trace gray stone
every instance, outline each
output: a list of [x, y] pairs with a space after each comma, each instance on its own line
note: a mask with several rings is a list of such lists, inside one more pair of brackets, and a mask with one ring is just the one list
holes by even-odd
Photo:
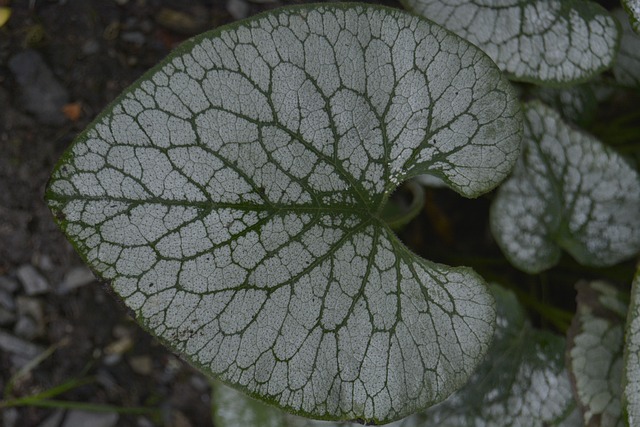
[[9, 408], [0, 412], [2, 416], [0, 425], [7, 427], [17, 427], [17, 424], [19, 416], [18, 412], [16, 408]]
[[89, 39], [82, 45], [81, 52], [85, 55], [89, 56], [99, 52], [100, 48], [100, 45], [98, 41], [94, 39]]
[[26, 50], [13, 56], [8, 62], [10, 68], [19, 87], [19, 98], [22, 108], [35, 116], [37, 120], [44, 124], [58, 126], [63, 124], [66, 120], [62, 110], [63, 106], [68, 103], [69, 97], [67, 90], [62, 86], [39, 53], [33, 50]]
[[32, 265], [26, 264], [18, 268], [17, 273], [18, 278], [22, 284], [24, 290], [27, 295], [35, 295], [45, 293], [50, 290], [50, 286], [46, 279]]
[[148, 419], [143, 417], [139, 417], [136, 419], [136, 423], [137, 427], [155, 427], [156, 424], [155, 424], [151, 421]]
[[14, 328], [14, 334], [29, 341], [42, 336], [46, 333], [45, 326], [44, 315], [42, 303], [39, 299], [21, 296], [17, 298], [17, 308], [18, 320]]
[[19, 317], [14, 327], [14, 333], [18, 336], [27, 340], [33, 340], [41, 335], [37, 324], [35, 320], [29, 317]]
[[85, 266], [79, 266], [74, 268], [73, 268], [66, 273], [62, 281], [59, 285], [57, 291], [60, 294], [65, 294], [75, 289], [86, 285], [95, 281], [96, 280], [93, 274], [90, 269]]
[[68, 412], [67, 417], [61, 427], [85, 427], [89, 426], [94, 427], [112, 427], [117, 424], [119, 417], [117, 413], [105, 413], [91, 412], [79, 410], [73, 410]]
[[131, 31], [127, 32], [123, 32], [121, 35], [121, 39], [126, 42], [141, 46], [145, 44], [145, 36], [141, 32], [135, 31]]
[[64, 411], [59, 409], [59, 410], [54, 411], [53, 413], [40, 423], [38, 427], [58, 427], [60, 424], [64, 416]]
[[30, 359], [35, 357], [44, 351], [44, 347], [32, 343], [10, 334], [1, 329], [0, 330], [0, 350]]
[[226, 8], [229, 13], [233, 18], [237, 20], [246, 18], [249, 14], [250, 8], [249, 4], [244, 0], [227, 0]]

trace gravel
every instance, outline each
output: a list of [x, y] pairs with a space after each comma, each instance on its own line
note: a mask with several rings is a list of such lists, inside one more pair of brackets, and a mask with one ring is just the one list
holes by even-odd
[[66, 119], [61, 108], [69, 101], [69, 95], [67, 91], [56, 78], [40, 54], [33, 50], [26, 50], [15, 55], [9, 61], [9, 66], [20, 89], [20, 103], [23, 109], [32, 114], [43, 124], [59, 126], [64, 123]]
[[36, 295], [46, 293], [50, 291], [50, 285], [46, 279], [42, 276], [35, 267], [29, 264], [19, 267], [16, 274], [23, 287], [24, 290], [27, 295]]

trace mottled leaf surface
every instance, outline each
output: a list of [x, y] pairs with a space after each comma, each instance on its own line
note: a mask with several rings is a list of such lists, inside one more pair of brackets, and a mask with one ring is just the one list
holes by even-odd
[[640, 268], [636, 273], [632, 285], [630, 304], [627, 316], [625, 334], [624, 358], [623, 387], [622, 404], [629, 426], [634, 426], [640, 424]]
[[615, 56], [619, 36], [615, 20], [600, 6], [594, 2], [581, 0], [473, 0], [469, 1], [451, 0], [400, 0], [411, 10], [442, 25], [483, 49], [496, 63], [515, 80], [561, 84], [586, 80], [610, 66]]
[[640, 35], [634, 32], [624, 13], [620, 8], [612, 12], [615, 17], [619, 19], [622, 29], [622, 35], [618, 54], [612, 69], [616, 81], [622, 85], [634, 87], [640, 87]]
[[440, 401], [464, 384], [486, 352], [493, 332], [493, 300], [481, 278], [469, 269], [436, 265], [409, 252], [380, 217], [385, 202], [401, 181], [422, 173], [436, 174], [464, 196], [476, 196], [493, 188], [509, 173], [518, 155], [521, 136], [520, 108], [508, 82], [484, 53], [446, 30], [403, 11], [377, 7], [346, 5], [287, 8], [211, 31], [188, 42], [126, 91], [75, 141], [55, 169], [47, 191], [48, 205], [83, 258], [124, 300], [145, 327], [202, 370], [254, 396], [300, 414], [319, 418], [391, 421]]
[[635, 32], [640, 34], [640, 0], [622, 0], [622, 4], [624, 8], [628, 14], [628, 18], [632, 28]]
[[511, 178], [502, 185], [491, 207], [491, 228], [494, 236], [508, 259], [517, 267], [527, 272], [536, 273], [551, 267], [558, 261], [562, 249], [566, 250], [579, 262], [586, 265], [600, 266], [611, 265], [632, 256], [640, 250], [640, 185], [638, 174], [622, 157], [593, 137], [566, 124], [557, 112], [538, 102], [525, 105], [525, 135], [522, 155]]
[[621, 293], [607, 283], [597, 281], [595, 282], [582, 282], [577, 285], [577, 311], [568, 334], [568, 366], [577, 400], [582, 409], [585, 426], [620, 427], [625, 425], [621, 413], [621, 382], [623, 363], [624, 320], [626, 315], [627, 306]]
[[[567, 373], [564, 364], [565, 343], [563, 338], [548, 332], [534, 329], [526, 319], [526, 314], [512, 293], [494, 285], [492, 290], [496, 300], [497, 326], [493, 344], [486, 358], [468, 383], [460, 390], [443, 402], [429, 409], [389, 425], [395, 427], [461, 427], [502, 426], [539, 427], [553, 425], [580, 426], [581, 414], [575, 419], [568, 416], [575, 406]], [[214, 419], [219, 427], [245, 426], [250, 427], [268, 426], [299, 427], [332, 427], [340, 424], [313, 421], [290, 415], [241, 395], [237, 392], [221, 385], [215, 385], [213, 398]]]

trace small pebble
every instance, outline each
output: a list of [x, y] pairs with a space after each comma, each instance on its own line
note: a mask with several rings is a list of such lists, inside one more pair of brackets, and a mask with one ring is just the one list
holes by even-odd
[[129, 364], [134, 372], [141, 375], [147, 376], [151, 374], [153, 370], [153, 361], [150, 356], [143, 355], [141, 356], [137, 356], [129, 358]]
[[94, 39], [90, 39], [86, 41], [85, 41], [81, 48], [82, 55], [83, 54], [87, 56], [92, 55], [98, 53], [100, 49], [100, 45], [98, 41]]
[[122, 359], [122, 354], [112, 353], [114, 354], [107, 354], [103, 357], [102, 362], [107, 366], [114, 366], [118, 364]]
[[136, 420], [136, 423], [137, 427], [154, 427], [155, 425], [153, 422], [146, 418], [142, 417], [138, 417]]
[[15, 303], [13, 296], [11, 295], [11, 291], [8, 291], [0, 287], [0, 307], [2, 307], [8, 310], [14, 311], [16, 306]]
[[1, 421], [2, 421], [1, 425], [5, 427], [14, 427], [18, 426], [17, 421], [18, 423], [19, 416], [18, 412], [16, 408], [9, 408], [0, 412], [2, 415]]
[[60, 409], [55, 411], [38, 425], [38, 427], [58, 427], [64, 416], [64, 411]]
[[26, 294], [31, 296], [48, 292], [50, 290], [50, 286], [46, 279], [31, 265], [27, 264], [19, 267], [16, 274], [21, 283]]
[[46, 330], [43, 309], [43, 303], [38, 299], [21, 296], [17, 298], [17, 308], [18, 320], [14, 328], [14, 333], [18, 336], [25, 339], [30, 340], [41, 337], [45, 334]]
[[93, 412], [78, 410], [73, 410], [68, 412], [62, 427], [112, 427], [116, 426], [119, 418], [119, 414], [112, 412]]
[[123, 32], [121, 35], [121, 39], [126, 42], [141, 46], [145, 44], [145, 37], [143, 33], [136, 31], [133, 31], [129, 32]]
[[29, 317], [19, 317], [14, 327], [14, 333], [18, 336], [27, 340], [32, 340], [40, 336], [41, 333], [35, 320]]
[[37, 120], [44, 124], [58, 126], [64, 124], [66, 120], [62, 112], [62, 107], [69, 102], [68, 92], [59, 82], [40, 54], [34, 50], [27, 50], [14, 55], [8, 62], [9, 66], [19, 87], [19, 98], [22, 108], [35, 116]]
[[189, 380], [190, 385], [195, 389], [200, 392], [205, 392], [209, 391], [210, 385], [208, 381], [201, 376], [197, 375], [192, 375]]
[[84, 286], [95, 281], [96, 280], [93, 274], [90, 269], [85, 266], [80, 266], [73, 268], [66, 273], [58, 287], [57, 290], [59, 294], [65, 294], [80, 287]]
[[8, 333], [0, 329], [0, 350], [17, 355], [22, 356], [28, 359], [35, 357], [39, 354], [44, 351], [43, 347], [24, 340]]
[[237, 20], [243, 19], [247, 17], [249, 13], [250, 9], [249, 4], [244, 0], [227, 0], [227, 10], [232, 17]]

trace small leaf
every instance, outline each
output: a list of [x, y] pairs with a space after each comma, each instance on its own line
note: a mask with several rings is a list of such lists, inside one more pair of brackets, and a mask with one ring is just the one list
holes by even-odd
[[[582, 418], [580, 413], [576, 420], [568, 416], [575, 405], [564, 361], [565, 343], [562, 337], [532, 328], [513, 293], [494, 285], [491, 289], [496, 299], [497, 313], [497, 326], [493, 344], [485, 360], [464, 387], [439, 405], [390, 425], [396, 427], [458, 427], [503, 426], [538, 427], [551, 425], [579, 426]], [[316, 422], [293, 416], [243, 396], [227, 387], [215, 384], [212, 403], [215, 423], [220, 427], [244, 426], [249, 427], [267, 426], [298, 427], [332, 427], [336, 425], [322, 422]]]
[[603, 8], [594, 2], [578, 0], [473, 0], [469, 1], [449, 0], [400, 0], [407, 8], [442, 25], [481, 48], [495, 61], [498, 66], [516, 80], [538, 83], [564, 84], [585, 81], [609, 67], [614, 59], [619, 37], [616, 22]]
[[636, 33], [640, 34], [640, 0], [622, 0], [622, 4], [624, 8], [628, 14], [628, 19], [631, 24], [631, 26]]
[[627, 308], [621, 293], [611, 286], [603, 282], [582, 282], [577, 285], [577, 311], [571, 327], [568, 332], [568, 365], [576, 397], [582, 409], [585, 425], [596, 425], [604, 427], [623, 426], [620, 401], [623, 360], [623, 323]]
[[631, 300], [626, 322], [623, 368], [623, 390], [622, 401], [623, 409], [626, 414], [629, 426], [635, 426], [640, 424], [640, 268], [636, 273], [632, 285], [631, 296]]
[[453, 268], [426, 261], [408, 251], [381, 217], [386, 202], [401, 181], [426, 172], [440, 177], [461, 194], [472, 197], [490, 190], [508, 175], [517, 157], [522, 133], [520, 108], [510, 85], [486, 55], [441, 27], [399, 10], [358, 5], [314, 6], [276, 10], [205, 34], [187, 42], [125, 92], [74, 142], [55, 169], [47, 191], [48, 203], [59, 223], [86, 262], [115, 289], [147, 329], [206, 373], [256, 397], [298, 414], [327, 419], [360, 419], [373, 422], [390, 422], [444, 399], [467, 380], [488, 349], [494, 322], [493, 300], [482, 279], [469, 268]]
[[615, 9], [612, 13], [620, 21], [622, 29], [622, 36], [618, 55], [612, 69], [616, 81], [622, 85], [640, 88], [640, 35], [633, 31], [624, 13], [621, 9]]
[[493, 234], [506, 256], [516, 267], [533, 274], [556, 265], [563, 247], [581, 264], [596, 266], [611, 265], [633, 256], [640, 248], [640, 183], [638, 174], [622, 157], [593, 137], [566, 124], [556, 112], [538, 102], [531, 102], [525, 106], [525, 136], [522, 156], [511, 178], [502, 185], [491, 207], [491, 227]]

